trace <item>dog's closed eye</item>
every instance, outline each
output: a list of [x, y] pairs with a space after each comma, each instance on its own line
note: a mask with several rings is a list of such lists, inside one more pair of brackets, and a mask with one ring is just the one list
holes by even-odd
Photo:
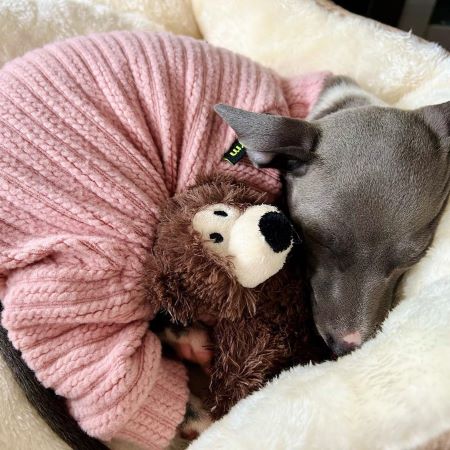
[[388, 272], [390, 273], [396, 270], [404, 270], [408, 269], [419, 261], [426, 253], [431, 243], [433, 234], [428, 231], [433, 228], [435, 224], [432, 223], [426, 227], [409, 235], [399, 239], [395, 246], [391, 249], [388, 267]]
[[408, 269], [421, 260], [427, 251], [429, 246], [426, 246], [425, 248], [412, 252], [402, 255], [391, 261], [388, 266], [387, 273], [389, 275], [396, 271], [404, 271]]
[[329, 236], [320, 236], [317, 234], [313, 232], [304, 232], [306, 239], [313, 243], [315, 245], [333, 252], [337, 251], [338, 246], [336, 241], [333, 237]]

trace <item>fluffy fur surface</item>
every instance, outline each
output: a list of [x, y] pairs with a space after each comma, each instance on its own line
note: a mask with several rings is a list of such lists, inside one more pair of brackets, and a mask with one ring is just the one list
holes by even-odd
[[214, 356], [211, 367], [211, 376], [209, 404], [214, 418], [220, 418], [241, 399], [264, 385], [266, 381], [285, 368], [298, 364], [322, 361], [330, 356], [330, 352], [315, 330], [311, 309], [303, 297], [303, 278], [287, 267], [253, 289], [243, 287], [238, 281], [232, 267], [232, 260], [219, 255], [206, 246], [204, 237], [192, 227], [192, 221], [197, 212], [206, 205], [215, 204], [227, 205], [243, 211], [250, 206], [267, 201], [269, 197], [243, 184], [226, 177], [213, 177], [199, 181], [197, 186], [173, 197], [162, 212], [149, 269], [149, 301], [154, 302], [167, 311], [175, 321], [186, 324], [206, 317], [211, 326], [211, 336]]
[[[249, 56], [285, 75], [324, 69], [353, 78], [363, 87], [389, 103], [402, 108], [413, 108], [445, 101], [450, 98], [450, 88], [448, 78], [450, 63], [447, 52], [435, 43], [427, 42], [413, 35], [349, 13], [325, 0], [259, 0], [257, 8], [254, 0], [191, 0], [200, 30], [206, 40]], [[300, 67], [299, 61], [307, 62]]]
[[128, 30], [171, 31], [178, 34], [183, 34], [199, 37], [199, 33], [191, 7], [187, 0], [160, 0], [156, 2], [149, 0], [128, 0], [124, 1], [112, 0], [97, 1], [93, 0], [8, 0], [0, 2], [0, 34], [1, 38], [0, 53], [0, 66], [6, 62], [25, 53], [34, 48], [40, 47], [50, 42], [74, 36], [96, 32], [120, 30]]
[[206, 205], [221, 203], [229, 205], [237, 205], [241, 208], [266, 201], [269, 196], [241, 184], [236, 185], [225, 179], [214, 182], [206, 179], [199, 182], [197, 186], [170, 199], [161, 213], [160, 222], [156, 234], [157, 238], [154, 247], [154, 254], [156, 266], [149, 269], [150, 273], [155, 272], [157, 276], [148, 283], [152, 290], [158, 289], [161, 306], [165, 309], [179, 322], [185, 324], [192, 320], [207, 316], [220, 317], [235, 320], [241, 316], [245, 310], [255, 312], [256, 298], [253, 291], [242, 287], [232, 273], [230, 261], [208, 250], [201, 235], [192, 229], [192, 221], [195, 214]]
[[[10, 0], [0, 4], [0, 64], [44, 43], [71, 35], [95, 31], [160, 27], [193, 35], [199, 33], [195, 20], [207, 40], [248, 55], [284, 73], [297, 73], [301, 63], [302, 70], [327, 69], [354, 77], [359, 83], [384, 99], [401, 107], [412, 108], [450, 100], [450, 59], [445, 51], [436, 45], [365, 19], [345, 13], [327, 3], [309, 0], [260, 0], [256, 3], [252, 0], [193, 0], [194, 17], [187, 2], [174, 0], [167, 9], [168, 2], [139, 1], [135, 9], [132, 1], [57, 0]], [[243, 409], [239, 404], [226, 419], [216, 425], [195, 445], [207, 447], [206, 442], [213, 443], [212, 448], [226, 447], [226, 438], [233, 430], [236, 448], [257, 448], [266, 443], [269, 431], [275, 448], [282, 438], [292, 448], [314, 449], [330, 435], [348, 443], [347, 447], [366, 448], [374, 441], [379, 447], [400, 448], [414, 447], [414, 443], [423, 443], [450, 426], [450, 412], [445, 409], [445, 385], [448, 381], [448, 331], [450, 287], [443, 281], [450, 278], [450, 212], [448, 207], [428, 254], [406, 279], [403, 304], [392, 315], [396, 323], [405, 322], [400, 330], [383, 331], [365, 350], [337, 362], [313, 368], [296, 369], [285, 374], [282, 379], [247, 400]], [[0, 448], [7, 450], [59, 450], [68, 448], [44, 424], [27, 402], [3, 361], [0, 361]], [[434, 381], [421, 387], [421, 403], [405, 386], [420, 386], [425, 372]], [[364, 419], [375, 402], [382, 412]], [[448, 448], [448, 441], [436, 441], [439, 449]], [[380, 392], [392, 399], [388, 404], [380, 400]], [[311, 410], [325, 412], [329, 404], [330, 414], [310, 414]], [[316, 430], [316, 447], [308, 439]], [[416, 329], [415, 319], [429, 325]], [[118, 443], [116, 448], [131, 450], [131, 446]], [[379, 348], [379, 356], [371, 355], [372, 346]], [[438, 343], [437, 350], [430, 353], [428, 349]], [[251, 416], [247, 417], [250, 405], [254, 405]], [[402, 431], [395, 435], [400, 423]], [[343, 363], [349, 370], [341, 370]], [[282, 404], [285, 409], [278, 416]], [[365, 437], [364, 446], [358, 447]]]

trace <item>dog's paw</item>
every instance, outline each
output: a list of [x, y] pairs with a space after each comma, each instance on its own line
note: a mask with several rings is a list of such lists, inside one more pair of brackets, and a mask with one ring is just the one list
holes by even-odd
[[199, 324], [198, 324], [187, 327], [173, 326], [166, 327], [159, 335], [162, 342], [173, 348], [180, 359], [187, 360], [198, 364], [206, 370], [208, 370], [213, 354], [207, 329]]
[[210, 415], [205, 408], [201, 400], [193, 394], [190, 394], [183, 422], [178, 426], [178, 433], [181, 438], [191, 441], [195, 439], [213, 423]]

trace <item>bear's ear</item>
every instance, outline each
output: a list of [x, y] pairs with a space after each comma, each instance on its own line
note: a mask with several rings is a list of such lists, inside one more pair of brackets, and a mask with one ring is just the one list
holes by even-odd
[[246, 147], [249, 158], [257, 167], [271, 167], [286, 171], [293, 170], [311, 160], [320, 136], [319, 126], [307, 121], [282, 116], [250, 112], [223, 104], [218, 104], [213, 108], [235, 131], [240, 142]]

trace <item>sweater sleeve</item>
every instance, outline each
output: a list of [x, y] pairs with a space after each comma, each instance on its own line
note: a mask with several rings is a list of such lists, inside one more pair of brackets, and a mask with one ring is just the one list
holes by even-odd
[[[4, 309], [2, 320], [12, 342], [22, 353], [24, 359], [44, 385], [67, 399], [70, 412], [88, 434], [104, 440], [119, 437], [132, 441], [145, 448], [162, 448], [168, 444], [184, 415], [188, 392], [185, 371], [181, 364], [162, 359], [159, 339], [148, 330], [148, 322], [152, 314], [151, 307], [144, 300], [140, 257], [131, 249], [104, 239], [61, 237], [56, 238], [38, 239], [2, 252], [2, 267], [17, 268], [9, 273], [3, 299]], [[38, 260], [25, 266], [23, 261], [33, 262], [33, 258]]]

